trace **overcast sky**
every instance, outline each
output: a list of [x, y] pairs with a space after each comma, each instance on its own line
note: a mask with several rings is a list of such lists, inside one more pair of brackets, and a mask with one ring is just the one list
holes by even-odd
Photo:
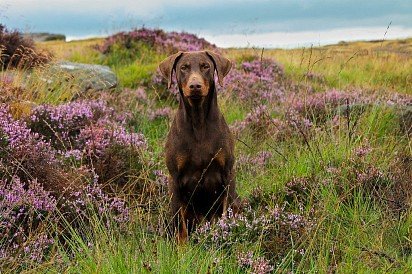
[[382, 39], [388, 24], [392, 22], [386, 38], [392, 38], [412, 36], [412, 0], [375, 0], [370, 1], [350, 0], [313, 0], [257, 0], [253, 1], [227, 0], [223, 1], [215, 0], [176, 0], [172, 1], [160, 0], [137, 1], [129, 0], [94, 0], [90, 1], [80, 0], [0, 0], [0, 21], [10, 28], [17, 28], [24, 31], [42, 31], [66, 34], [69, 38], [111, 34], [117, 31], [144, 25], [148, 27], [159, 27], [167, 30], [188, 31], [209, 39], [221, 46], [233, 46], [258, 45], [262, 46], [295, 45], [309, 43], [322, 44], [341, 40]]

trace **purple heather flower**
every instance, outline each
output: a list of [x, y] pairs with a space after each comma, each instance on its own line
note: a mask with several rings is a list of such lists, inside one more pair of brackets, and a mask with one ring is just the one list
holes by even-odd
[[95, 182], [89, 185], [81, 192], [74, 193], [73, 195], [76, 199], [67, 202], [67, 206], [73, 208], [77, 213], [82, 215], [87, 218], [87, 213], [85, 210], [87, 205], [92, 205], [97, 209], [100, 216], [104, 216], [109, 215], [119, 224], [123, 224], [129, 221], [130, 215], [129, 209], [126, 204], [125, 201], [117, 197], [112, 197], [105, 193], [102, 189], [100, 185]]
[[142, 87], [140, 87], [135, 90], [135, 92], [136, 98], [140, 100], [145, 101], [147, 100], [147, 95], [145, 89]]
[[235, 97], [239, 98], [240, 100], [248, 102], [254, 100], [258, 102], [265, 101], [273, 102], [277, 101], [281, 101], [285, 94], [285, 90], [279, 82], [283, 76], [283, 68], [278, 64], [272, 60], [268, 59], [261, 60], [255, 60], [251, 62], [246, 62], [242, 63], [240, 68], [233, 68], [231, 72], [226, 77], [224, 82], [227, 91], [233, 93]]
[[74, 156], [75, 159], [80, 159], [83, 155], [83, 151], [87, 155], [103, 155], [108, 147], [113, 145], [117, 145], [134, 148], [146, 148], [146, 141], [143, 135], [138, 133], [128, 133], [124, 127], [126, 116], [121, 114], [117, 114], [114, 109], [109, 107], [102, 101], [80, 101], [56, 106], [42, 105], [33, 110], [31, 117], [30, 126], [33, 131], [37, 134], [53, 144], [64, 157], [69, 157]]
[[22, 250], [32, 261], [39, 262], [43, 259], [44, 253], [53, 243], [53, 239], [45, 234], [35, 235], [27, 235], [26, 228], [34, 229], [33, 220], [40, 220], [47, 216], [52, 220], [56, 218], [57, 204], [56, 200], [49, 192], [45, 191], [39, 183], [35, 180], [23, 183], [18, 177], [14, 176], [9, 180], [0, 180], [0, 238], [8, 241], [0, 247], [0, 257], [6, 258], [13, 255], [16, 251]]
[[362, 158], [366, 156], [372, 151], [371, 147], [367, 146], [362, 146], [355, 149], [355, 155], [360, 158]]
[[113, 45], [118, 44], [128, 47], [133, 42], [141, 42], [151, 47], [160, 52], [170, 53], [174, 53], [180, 50], [185, 51], [197, 51], [207, 49], [217, 49], [216, 46], [211, 44], [202, 38], [199, 38], [195, 35], [183, 32], [180, 33], [176, 32], [164, 32], [163, 30], [157, 29], [139, 28], [141, 29], [136, 29], [129, 32], [121, 32], [108, 37], [100, 48], [100, 52], [106, 53], [110, 52]]
[[172, 111], [173, 110], [169, 107], [165, 107], [163, 108], [159, 108], [154, 110], [150, 110], [148, 116], [151, 121], [159, 118], [166, 117], [171, 117]]
[[49, 236], [45, 234], [41, 234], [36, 236], [35, 240], [31, 242], [27, 245], [23, 249], [26, 256], [27, 256], [33, 261], [39, 263], [41, 263], [44, 257], [45, 250], [51, 247], [54, 243], [54, 239], [50, 238], [49, 237]]
[[[291, 239], [287, 236], [285, 239], [285, 235], [291, 235], [296, 240], [312, 228], [312, 221], [307, 217], [302, 214], [304, 207], [299, 208], [299, 213], [289, 212], [283, 207], [277, 205], [273, 208], [267, 209], [261, 212], [254, 211], [250, 206], [243, 209], [242, 213], [239, 213], [235, 216], [229, 212], [221, 217], [217, 222], [212, 224], [207, 222], [197, 228], [192, 237], [194, 239], [207, 245], [213, 246], [221, 248], [226, 246], [230, 246], [235, 243], [256, 241], [263, 235], [289, 243]], [[285, 244], [285, 249], [292, 245]]]
[[154, 170], [153, 173], [156, 177], [156, 182], [162, 186], [167, 186], [168, 182], [168, 176], [161, 170]]
[[252, 251], [248, 251], [247, 253], [243, 252], [238, 254], [237, 258], [239, 266], [244, 269], [249, 269], [250, 273], [259, 274], [263, 274], [272, 272], [274, 268], [271, 266], [269, 261], [263, 257], [259, 257], [255, 258]]

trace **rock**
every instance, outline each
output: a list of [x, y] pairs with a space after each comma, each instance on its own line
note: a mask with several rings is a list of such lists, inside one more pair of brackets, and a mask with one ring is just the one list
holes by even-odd
[[107, 66], [91, 64], [86, 64], [78, 63], [63, 61], [64, 62], [59, 62], [52, 65], [51, 70], [56, 70], [59, 72], [67, 73], [74, 78], [81, 88], [83, 90], [105, 90], [113, 88], [117, 86], [118, 82], [117, 78], [114, 72]]
[[348, 116], [348, 110], [350, 116], [358, 116], [365, 112], [368, 108], [372, 106], [371, 104], [363, 103], [353, 103], [355, 104], [344, 105], [338, 106], [336, 109], [336, 113], [340, 115]]
[[393, 112], [396, 118], [399, 123], [401, 131], [404, 134], [412, 135], [412, 105], [394, 105], [380, 104], [382, 105], [376, 104], [364, 104], [360, 103], [358, 104], [354, 104], [347, 106], [341, 106], [336, 109], [336, 113], [342, 115], [347, 115], [349, 109], [351, 117], [360, 115], [369, 107], [378, 106], [392, 109]]

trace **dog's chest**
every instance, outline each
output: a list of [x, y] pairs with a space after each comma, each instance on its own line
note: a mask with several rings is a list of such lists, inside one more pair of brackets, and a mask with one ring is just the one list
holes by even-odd
[[205, 157], [205, 154], [201, 155], [198, 153], [193, 153], [187, 161], [181, 171], [180, 174], [179, 182], [181, 193], [186, 198], [195, 196], [213, 198], [214, 201], [224, 190], [227, 183], [224, 179], [224, 166], [218, 155], [219, 153], [211, 154], [210, 152], [209, 157]]
[[185, 165], [188, 165], [192, 167], [192, 169], [203, 169], [208, 167], [217, 165], [223, 168], [225, 165], [225, 160], [227, 153], [227, 149], [223, 141], [222, 143], [221, 140], [214, 138], [216, 139], [206, 139], [201, 142], [193, 142], [189, 145], [185, 145], [185, 152], [182, 154], [186, 156]]
[[203, 186], [207, 188], [214, 189], [223, 184], [222, 177], [226, 163], [227, 151], [225, 147], [219, 146], [219, 142], [215, 140], [211, 140], [201, 143], [196, 143], [186, 147], [187, 148], [177, 155], [176, 160], [178, 171], [181, 177], [181, 184], [188, 186], [192, 185]]

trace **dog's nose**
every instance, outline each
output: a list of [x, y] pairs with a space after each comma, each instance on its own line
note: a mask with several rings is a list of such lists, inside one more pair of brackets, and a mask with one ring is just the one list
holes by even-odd
[[201, 83], [199, 82], [192, 82], [189, 86], [190, 90], [200, 90], [202, 87]]

